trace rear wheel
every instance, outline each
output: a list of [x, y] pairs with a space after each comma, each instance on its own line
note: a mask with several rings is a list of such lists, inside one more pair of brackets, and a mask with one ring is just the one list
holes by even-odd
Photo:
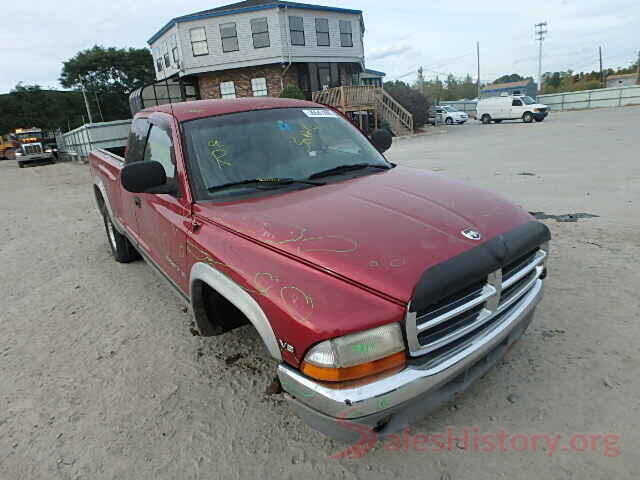
[[452, 125], [453, 123], [453, 119], [451, 117], [447, 117], [445, 121], [446, 124], [448, 125]]
[[486, 114], [483, 114], [481, 118], [482, 123], [486, 125], [491, 123], [491, 119], [490, 115]]
[[107, 237], [114, 259], [120, 263], [128, 263], [138, 258], [138, 254], [127, 238], [116, 230], [108, 214], [104, 213], [103, 216]]
[[524, 123], [530, 123], [532, 122], [534, 117], [533, 116], [531, 112], [525, 112], [522, 118]]

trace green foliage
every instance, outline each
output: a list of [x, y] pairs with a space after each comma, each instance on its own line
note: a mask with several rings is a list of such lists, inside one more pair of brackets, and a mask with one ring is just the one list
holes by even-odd
[[[571, 70], [558, 72], [548, 72], [543, 75], [543, 93], [555, 93], [597, 89], [602, 88], [600, 72], [596, 71], [575, 73]], [[633, 62], [630, 66], [616, 69], [608, 69], [604, 71], [605, 78], [609, 75], [633, 73], [637, 72], [637, 62]]]
[[84, 111], [82, 96], [79, 92], [71, 91], [43, 90], [39, 85], [25, 85], [19, 84], [8, 94], [0, 95], [0, 134], [5, 134], [16, 128], [27, 127], [37, 127], [47, 130], [74, 128], [82, 124], [82, 115]]
[[[107, 48], [97, 45], [89, 49], [79, 52], [72, 58], [64, 62], [60, 80], [62, 86], [68, 88], [79, 88], [82, 82], [88, 93], [88, 97], [99, 97], [103, 115], [105, 121], [129, 118], [131, 115], [128, 102], [129, 94], [136, 89], [155, 80], [155, 72], [151, 53], [146, 49], [125, 49]], [[94, 122], [99, 116], [97, 109], [93, 112]]]
[[506, 83], [522, 81], [526, 79], [526, 78], [516, 73], [512, 73], [514, 74], [510, 74], [504, 75], [498, 78], [493, 82], [491, 83]]
[[305, 100], [306, 98], [304, 93], [298, 86], [290, 84], [288, 85], [281, 91], [280, 96], [282, 98], [290, 98], [294, 99]]
[[428, 117], [428, 111], [431, 104], [428, 98], [422, 93], [402, 81], [384, 82], [384, 89], [397, 101], [413, 115], [414, 123], [414, 127], [419, 127], [427, 123]]
[[422, 92], [434, 105], [448, 100], [471, 99], [477, 97], [477, 85], [468, 73], [465, 78], [461, 80], [458, 79], [450, 73], [444, 83], [438, 79], [426, 81], [418, 81], [413, 87]]

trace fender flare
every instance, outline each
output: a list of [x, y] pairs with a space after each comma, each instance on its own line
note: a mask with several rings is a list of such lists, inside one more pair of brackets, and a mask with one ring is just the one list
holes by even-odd
[[190, 296], [197, 327], [205, 331], [212, 329], [207, 320], [202, 316], [204, 312], [200, 312], [199, 306], [201, 294], [198, 290], [198, 282], [204, 283], [230, 302], [243, 313], [258, 332], [271, 356], [277, 360], [282, 362], [282, 357], [276, 336], [266, 315], [260, 306], [249, 293], [228, 277], [208, 264], [201, 262], [197, 262], [192, 266], [190, 274]]
[[107, 190], [102, 179], [98, 175], [94, 179], [94, 185], [99, 191], [102, 197], [106, 209], [108, 214], [111, 219], [113, 224], [118, 232], [122, 234], [125, 231], [117, 218], [114, 214], [113, 210], [110, 203], [110, 199], [108, 195]]

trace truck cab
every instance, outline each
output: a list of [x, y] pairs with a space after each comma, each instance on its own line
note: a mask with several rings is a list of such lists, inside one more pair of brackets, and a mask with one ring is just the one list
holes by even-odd
[[36, 127], [29, 129], [15, 129], [15, 137], [18, 143], [18, 146], [14, 153], [16, 159], [20, 168], [30, 163], [47, 161], [52, 163], [55, 159], [53, 147], [45, 145], [43, 131]]

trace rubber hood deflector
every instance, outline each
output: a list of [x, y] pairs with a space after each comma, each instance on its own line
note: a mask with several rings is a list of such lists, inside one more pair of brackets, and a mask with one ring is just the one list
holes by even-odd
[[547, 226], [537, 221], [530, 221], [506, 233], [499, 235], [480, 245], [450, 259], [436, 265], [426, 270], [416, 286], [410, 308], [412, 312], [419, 311], [440, 300], [456, 290], [460, 290], [477, 282], [487, 275], [539, 246], [551, 238], [550, 232]]

